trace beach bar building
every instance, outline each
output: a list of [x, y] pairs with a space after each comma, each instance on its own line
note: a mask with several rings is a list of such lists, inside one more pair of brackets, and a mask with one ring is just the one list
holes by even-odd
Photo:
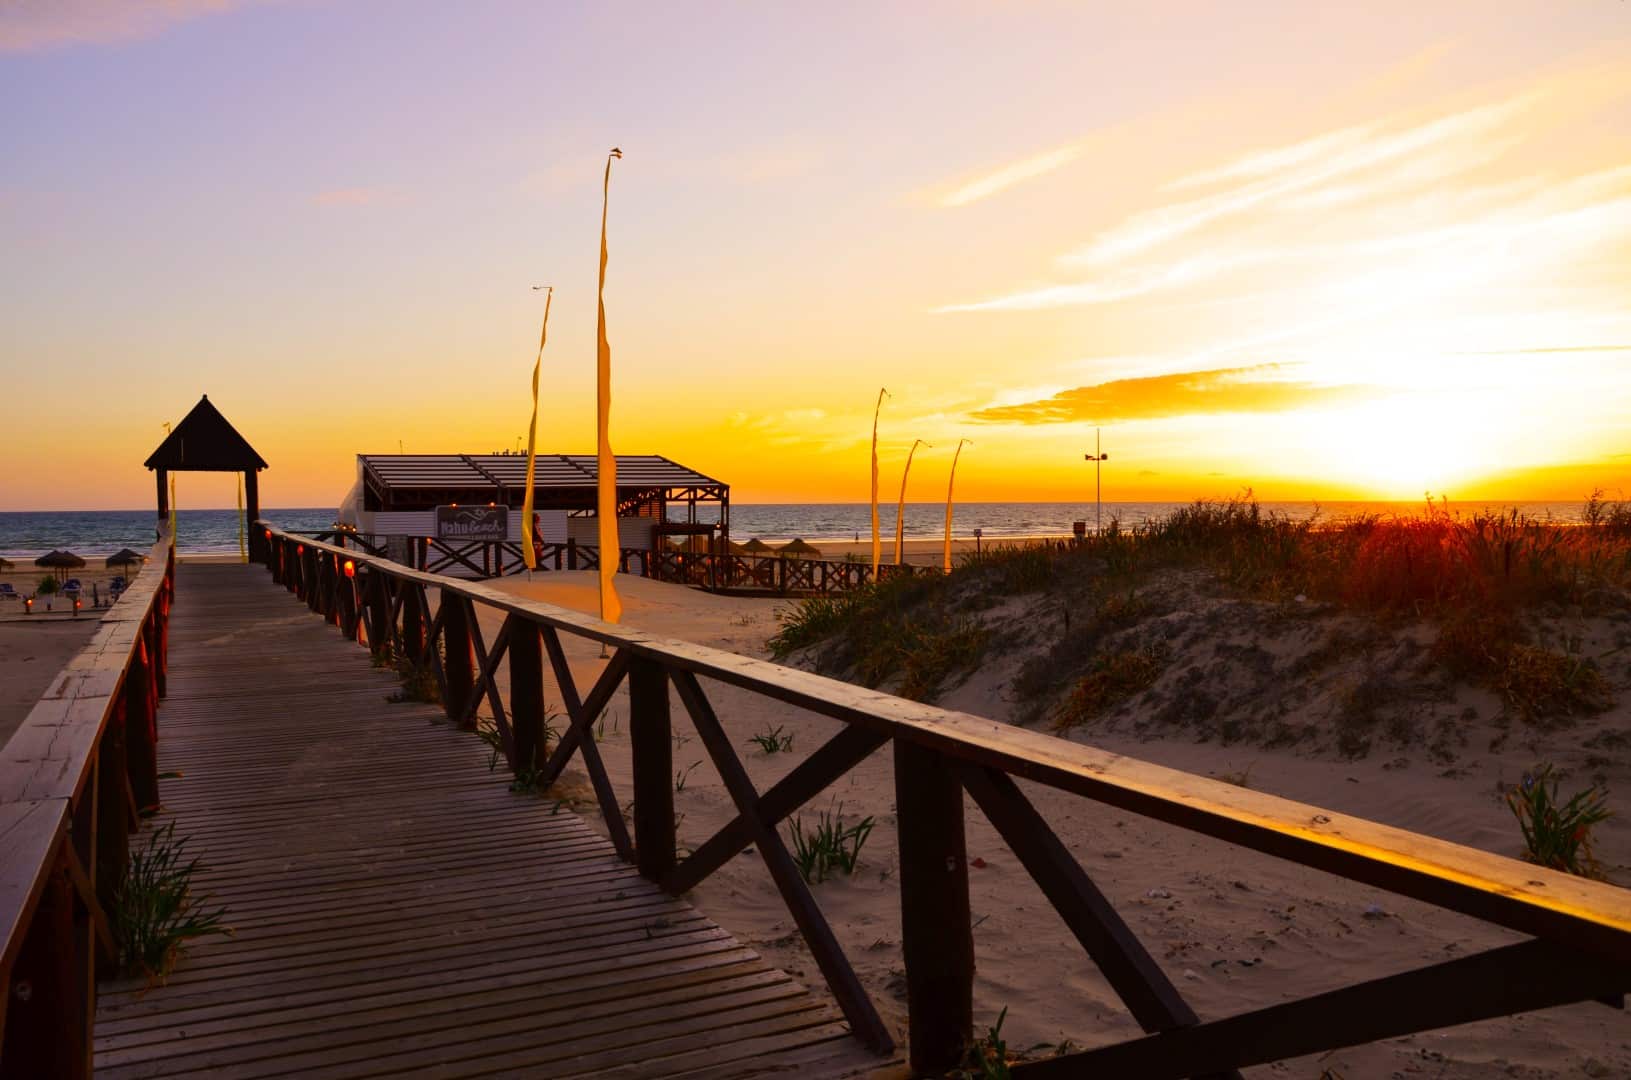
[[[522, 521], [527, 457], [523, 454], [359, 454], [357, 480], [341, 507], [337, 526], [364, 545], [402, 563], [455, 577], [493, 576], [520, 571], [526, 524]], [[697, 552], [725, 552], [729, 541], [729, 486], [660, 455], [618, 455], [617, 462], [619, 569], [649, 575], [654, 552], [677, 543]], [[598, 565], [597, 460], [594, 455], [538, 454], [534, 484], [535, 539], [543, 546], [541, 566], [582, 569]]]

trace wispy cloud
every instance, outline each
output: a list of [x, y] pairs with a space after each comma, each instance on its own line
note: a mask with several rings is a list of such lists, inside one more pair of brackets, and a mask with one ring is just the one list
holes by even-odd
[[1018, 160], [965, 180], [939, 195], [935, 201], [943, 207], [958, 207], [965, 206], [1000, 193], [1024, 182], [1049, 173], [1077, 159], [1084, 151], [1084, 142], [1073, 142]]
[[[1464, 142], [1469, 150], [1476, 149], [1481, 139], [1525, 107], [1531, 99], [1525, 95], [1500, 103], [1463, 111], [1400, 131], [1365, 135], [1362, 129], [1333, 133], [1280, 151], [1261, 154], [1226, 167], [1220, 173], [1200, 174], [1179, 182], [1179, 186], [1214, 182], [1218, 176], [1261, 176], [1246, 184], [1202, 199], [1167, 206], [1140, 214], [1065, 257], [1065, 262], [1098, 266], [1151, 249], [1219, 220], [1454, 142]], [[1452, 156], [1444, 156], [1438, 176], [1421, 176], [1422, 181], [1439, 180], [1465, 167]]]
[[5, 0], [0, 3], [0, 52], [25, 52], [77, 45], [127, 41], [150, 37], [175, 24], [243, 6], [246, 0]]
[[1293, 376], [1293, 370], [1282, 365], [1257, 365], [1121, 379], [1065, 390], [1047, 398], [1022, 403], [992, 406], [974, 411], [970, 418], [978, 422], [1027, 424], [1080, 422], [1098, 424], [1169, 418], [1197, 414], [1281, 412], [1288, 409], [1358, 400], [1374, 393], [1373, 389], [1352, 385], [1326, 385]]
[[991, 295], [940, 305], [936, 312], [1026, 311], [1122, 303], [1161, 292], [1191, 301], [1232, 295], [1255, 302], [1275, 294], [1326, 320], [1349, 321], [1377, 312], [1376, 297], [1408, 300], [1412, 283], [1431, 293], [1464, 293], [1473, 281], [1516, 282], [1567, 261], [1575, 278], [1603, 262], [1589, 255], [1631, 240], [1625, 205], [1631, 186], [1626, 169], [1583, 169], [1588, 157], [1564, 164], [1548, 153], [1561, 132], [1580, 132], [1606, 104], [1631, 99], [1631, 76], [1593, 67], [1531, 82], [1480, 104], [1463, 102], [1343, 127], [1241, 154], [1222, 164], [1186, 174], [1155, 190], [1177, 196], [1137, 211], [1055, 258], [1055, 265], [1074, 270], [1074, 280], [1035, 281]]

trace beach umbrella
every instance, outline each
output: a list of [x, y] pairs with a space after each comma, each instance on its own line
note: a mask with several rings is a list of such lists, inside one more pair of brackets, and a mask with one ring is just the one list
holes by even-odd
[[145, 556], [129, 548], [125, 548], [106, 559], [107, 568], [139, 566], [145, 562]]
[[68, 551], [62, 550], [54, 550], [34, 560], [37, 566], [52, 569], [60, 581], [66, 579], [68, 570], [83, 568], [86, 564], [84, 559]]
[[820, 551], [800, 538], [796, 539], [778, 549], [778, 554], [784, 556], [801, 557], [814, 557], [820, 555]]
[[760, 556], [771, 553], [774, 549], [759, 538], [755, 537], [745, 543], [738, 546], [740, 551], [745, 554]]

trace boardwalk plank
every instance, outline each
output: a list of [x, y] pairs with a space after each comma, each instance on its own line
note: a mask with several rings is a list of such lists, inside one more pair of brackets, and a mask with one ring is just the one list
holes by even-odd
[[182, 565], [170, 634], [169, 694], [160, 715], [161, 826], [171, 819], [205, 865], [196, 886], [226, 908], [237, 936], [197, 943], [163, 987], [113, 980], [103, 986], [95, 1030], [98, 1072], [106, 1076], [460, 1076], [480, 1074], [666, 1076], [700, 1067], [699, 1054], [738, 1075], [791, 1070], [814, 1076], [858, 1075], [881, 1065], [849, 1036], [830, 1004], [773, 968], [693, 908], [639, 877], [572, 810], [509, 792], [503, 766], [492, 771], [485, 746], [446, 724], [437, 706], [389, 701], [398, 681], [254, 567]]

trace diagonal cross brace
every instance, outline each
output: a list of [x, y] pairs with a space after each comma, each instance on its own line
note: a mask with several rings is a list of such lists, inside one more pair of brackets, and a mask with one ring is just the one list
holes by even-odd
[[540, 630], [570, 723], [557, 748], [539, 775], [539, 786], [547, 787], [557, 779], [575, 750], [580, 749], [614, 846], [624, 860], [633, 861], [634, 851], [617, 799], [590, 729], [628, 669], [630, 657], [626, 649], [619, 649], [608, 663], [586, 701], [580, 701], [557, 631], [545, 624]]
[[759, 797], [694, 674], [683, 670], [672, 670], [672, 682], [740, 815], [749, 822], [754, 840], [773, 879], [853, 1032], [864, 1044], [879, 1054], [893, 1050], [893, 1041], [798, 870], [779, 833], [756, 815]]

